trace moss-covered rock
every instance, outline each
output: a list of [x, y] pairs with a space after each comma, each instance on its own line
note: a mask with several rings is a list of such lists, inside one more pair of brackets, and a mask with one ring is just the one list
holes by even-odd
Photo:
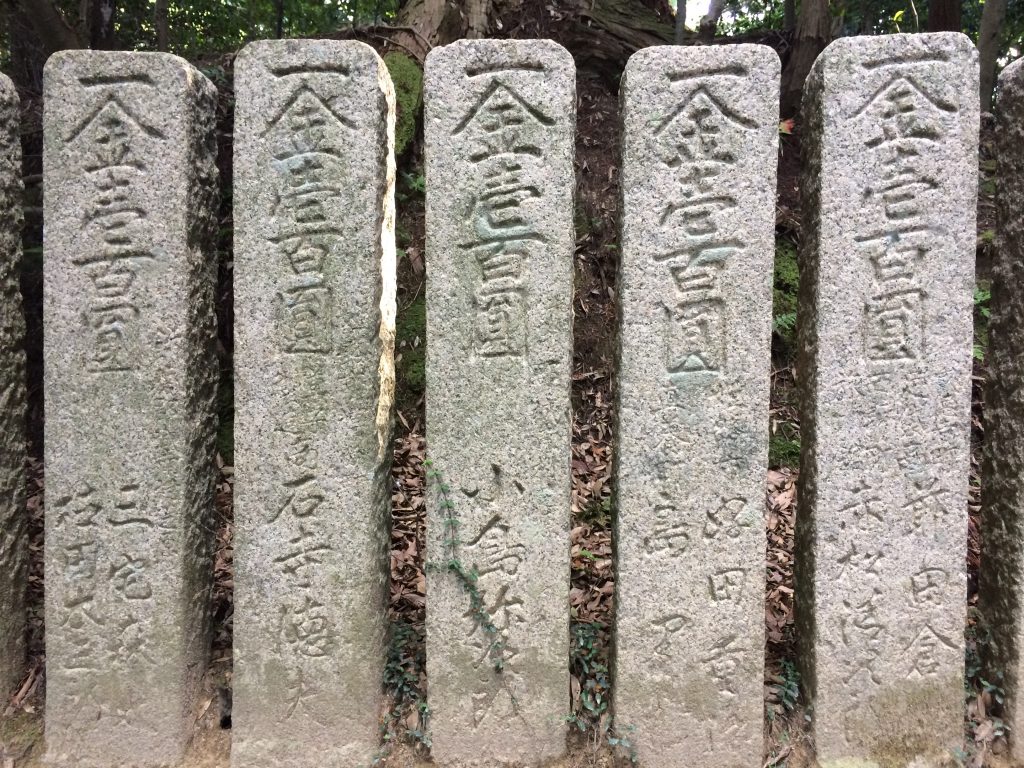
[[425, 386], [426, 299], [421, 295], [416, 300], [399, 312], [396, 323], [396, 380], [399, 408], [413, 404], [424, 394]]
[[418, 63], [410, 57], [400, 52], [390, 52], [384, 56], [384, 61], [388, 69], [395, 88], [397, 105], [397, 115], [395, 135], [395, 151], [396, 157], [401, 155], [415, 136], [417, 121], [422, 104], [423, 86], [423, 73]]

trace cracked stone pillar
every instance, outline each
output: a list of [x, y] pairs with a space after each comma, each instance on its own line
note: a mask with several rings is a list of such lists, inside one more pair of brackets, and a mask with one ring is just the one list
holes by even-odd
[[802, 669], [819, 759], [824, 767], [939, 764], [962, 740], [967, 521], [978, 130], [978, 68], [975, 48], [963, 34], [941, 33], [847, 38], [832, 43], [818, 59], [805, 86], [803, 110], [805, 169], [803, 188], [806, 231], [801, 257], [800, 346], [802, 460], [796, 540], [796, 607]]
[[572, 290], [575, 93], [574, 66], [569, 53], [551, 41], [488, 41], [460, 41], [430, 52], [425, 71], [428, 287], [427, 437], [435, 476], [428, 504], [427, 656], [433, 754], [439, 764], [457, 766], [533, 765], [562, 753], [569, 698], [568, 658], [569, 578], [571, 308]]
[[302, 768], [369, 765], [378, 751], [387, 605], [396, 251], [394, 240], [394, 91], [384, 63], [369, 46], [354, 41], [262, 41], [245, 47], [236, 61], [235, 204], [235, 582], [236, 588], [232, 763], [235, 768]]

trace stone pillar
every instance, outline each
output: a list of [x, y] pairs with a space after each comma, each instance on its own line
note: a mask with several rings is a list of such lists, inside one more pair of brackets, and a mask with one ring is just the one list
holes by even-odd
[[1024, 207], [1024, 61], [1017, 61], [1002, 71], [999, 82], [997, 141], [997, 236], [992, 274], [988, 361], [990, 374], [985, 395], [985, 461], [983, 475], [982, 531], [984, 556], [979, 588], [979, 606], [988, 637], [980, 646], [985, 653], [985, 679], [1005, 689], [1004, 719], [1009, 726], [1013, 758], [1024, 762], [1024, 707], [1021, 703], [1023, 675], [1021, 651], [1024, 646], [1024, 451], [1024, 318], [1024, 220], [1020, 215]]
[[245, 47], [236, 62], [235, 194], [235, 523], [235, 675], [232, 764], [237, 768], [369, 765], [379, 745], [388, 562], [395, 283], [393, 130], [396, 110], [392, 85], [383, 61], [365, 43], [326, 41], [261, 41]]
[[193, 730], [186, 714], [208, 652], [208, 601], [212, 571], [213, 452], [216, 427], [212, 404], [216, 386], [213, 299], [217, 259], [207, 244], [216, 224], [217, 180], [214, 131], [215, 88], [184, 60], [167, 54], [66, 51], [51, 56], [45, 68], [44, 175], [45, 456], [47, 475], [46, 556], [47, 695], [46, 730], [49, 763], [64, 766], [161, 766], [178, 759]]
[[802, 673], [822, 766], [929, 765], [962, 743], [967, 511], [978, 131], [978, 57], [967, 37], [956, 33], [843, 38], [831, 44], [817, 61], [805, 86], [803, 112], [807, 166], [802, 188], [807, 224], [801, 259], [800, 360], [803, 455], [796, 550], [797, 612]]
[[460, 41], [430, 52], [425, 71], [428, 301], [427, 434], [434, 479], [428, 505], [428, 574], [427, 655], [433, 755], [440, 764], [495, 766], [514, 763], [532, 765], [562, 752], [568, 703], [569, 468], [575, 97], [574, 65], [568, 53], [552, 41]]
[[764, 555], [766, 543], [762, 515], [766, 467], [780, 63], [774, 51], [760, 45], [698, 48], [654, 47], [631, 56], [622, 82], [623, 140], [617, 471], [617, 552], [614, 722], [618, 733], [629, 736], [645, 766], [722, 768], [759, 764], [762, 758], [764, 637]]
[[25, 367], [24, 340], [25, 328], [20, 287], [22, 205], [21, 158], [18, 97], [11, 80], [0, 74], [0, 394], [0, 546], [0, 702], [14, 690], [24, 672], [26, 619], [25, 608], [28, 558], [27, 523], [25, 507]]

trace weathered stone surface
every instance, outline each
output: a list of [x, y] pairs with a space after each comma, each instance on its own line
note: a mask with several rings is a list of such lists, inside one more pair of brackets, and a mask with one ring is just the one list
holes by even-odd
[[25, 329], [20, 284], [22, 201], [19, 101], [13, 85], [9, 79], [0, 74], [0, 701], [20, 682], [25, 659], [25, 590], [27, 582], [28, 543], [26, 534], [24, 461], [25, 457], [25, 359], [23, 350]]
[[235, 205], [236, 585], [235, 638], [236, 653], [232, 762], [237, 768], [369, 765], [378, 746], [386, 606], [390, 447], [395, 305], [393, 90], [384, 64], [368, 45], [335, 41], [268, 41], [248, 45], [236, 60]]
[[988, 361], [990, 371], [985, 398], [985, 455], [982, 509], [983, 565], [980, 576], [979, 604], [989, 641], [979, 646], [987, 651], [985, 679], [1005, 688], [1004, 719], [1010, 727], [1010, 745], [1015, 759], [1024, 761], [1024, 707], [1021, 703], [1022, 666], [1021, 650], [1024, 646], [1024, 353], [1024, 194], [1024, 60], [1019, 60], [1003, 70], [999, 82], [997, 141], [997, 238], [992, 269], [991, 308]]
[[966, 36], [947, 34], [844, 38], [829, 46], [816, 63], [805, 89], [803, 117], [807, 166], [803, 187], [807, 225], [801, 266], [800, 357], [803, 456], [797, 538], [797, 619], [802, 643], [801, 660], [819, 758], [823, 766], [936, 764], [962, 741], [966, 523], [978, 126], [977, 54]]
[[215, 224], [216, 184], [213, 85], [183, 60], [166, 54], [71, 51], [53, 55], [45, 68], [44, 159], [45, 217], [44, 286], [47, 507], [46, 525], [47, 741], [49, 763], [70, 766], [157, 766], [176, 761], [192, 732], [186, 713], [207, 653], [215, 422], [212, 405], [216, 384], [213, 301], [216, 259], [207, 244]]
[[[427, 646], [433, 756], [443, 766], [531, 764], [562, 752], [568, 697], [568, 548], [571, 325], [575, 104], [574, 67], [568, 52], [550, 41], [462, 41], [430, 52], [425, 72], [427, 193], [428, 328], [427, 403], [428, 452], [448, 492], [451, 508], [434, 492], [428, 506], [428, 589]], [[474, 617], [470, 594], [450, 567], [453, 561], [478, 574], [474, 584], [484, 604]], [[452, 521], [457, 518], [456, 543], [452, 546]]]
[[650, 47], [630, 57], [622, 84], [623, 136], [618, 414], [617, 485], [618, 502], [614, 716], [617, 730], [631, 739], [644, 766], [734, 768], [759, 764], [762, 756], [764, 635], [764, 530], [762, 512], [766, 468], [780, 59], [769, 47], [742, 45], [698, 48]]

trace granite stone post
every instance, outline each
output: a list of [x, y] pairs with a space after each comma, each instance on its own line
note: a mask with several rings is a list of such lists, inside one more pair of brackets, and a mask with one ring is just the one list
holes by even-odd
[[396, 253], [394, 241], [394, 91], [384, 63], [369, 46], [359, 42], [323, 41], [261, 41], [247, 46], [236, 60], [235, 202], [235, 433], [236, 567], [235, 656], [232, 765], [236, 768], [313, 768], [369, 765], [379, 746], [387, 599]]
[[978, 57], [967, 37], [954, 33], [847, 38], [833, 42], [817, 60], [805, 87], [803, 110], [807, 164], [803, 187], [807, 230], [801, 255], [800, 346], [802, 461], [796, 557], [797, 614], [803, 681], [821, 765], [827, 767], [937, 765], [962, 743], [967, 513], [978, 130]]
[[20, 285], [22, 206], [21, 157], [19, 122], [19, 100], [10, 79], [0, 74], [0, 702], [14, 690], [24, 672], [26, 618], [25, 595], [28, 559], [27, 523], [25, 505], [25, 367], [24, 340], [25, 328]]
[[533, 765], [562, 752], [570, 691], [568, 676], [571, 326], [575, 107], [574, 66], [568, 53], [552, 41], [460, 41], [430, 52], [425, 71], [428, 286], [427, 436], [434, 480], [428, 504], [427, 656], [433, 756], [445, 766]]
[[215, 421], [212, 407], [216, 386], [213, 299], [217, 259], [207, 244], [215, 226], [217, 177], [213, 86], [184, 60], [167, 54], [66, 51], [50, 57], [44, 72], [44, 288], [47, 505], [45, 546], [47, 690], [46, 731], [48, 763], [69, 767], [162, 766], [177, 761], [193, 730], [187, 714], [195, 688], [204, 670], [208, 644]]
[[992, 268], [988, 363], [990, 373], [985, 398], [985, 458], [982, 489], [982, 549], [984, 556], [979, 585], [979, 606], [989, 638], [979, 646], [986, 652], [985, 679], [1005, 689], [1003, 720], [1008, 724], [1013, 759], [1024, 760], [1024, 707], [1021, 703], [1023, 674], [1021, 652], [1024, 647], [1024, 453], [1024, 249], [1024, 99], [1024, 61], [1018, 61], [1003, 70], [1000, 77], [997, 124], [997, 237]]
[[618, 414], [616, 630], [614, 720], [617, 731], [630, 738], [642, 763], [661, 768], [737, 768], [762, 762], [764, 634], [764, 556], [766, 543], [762, 515], [766, 467], [780, 63], [774, 51], [760, 45], [698, 48], [652, 47], [630, 57], [621, 88], [623, 131]]

